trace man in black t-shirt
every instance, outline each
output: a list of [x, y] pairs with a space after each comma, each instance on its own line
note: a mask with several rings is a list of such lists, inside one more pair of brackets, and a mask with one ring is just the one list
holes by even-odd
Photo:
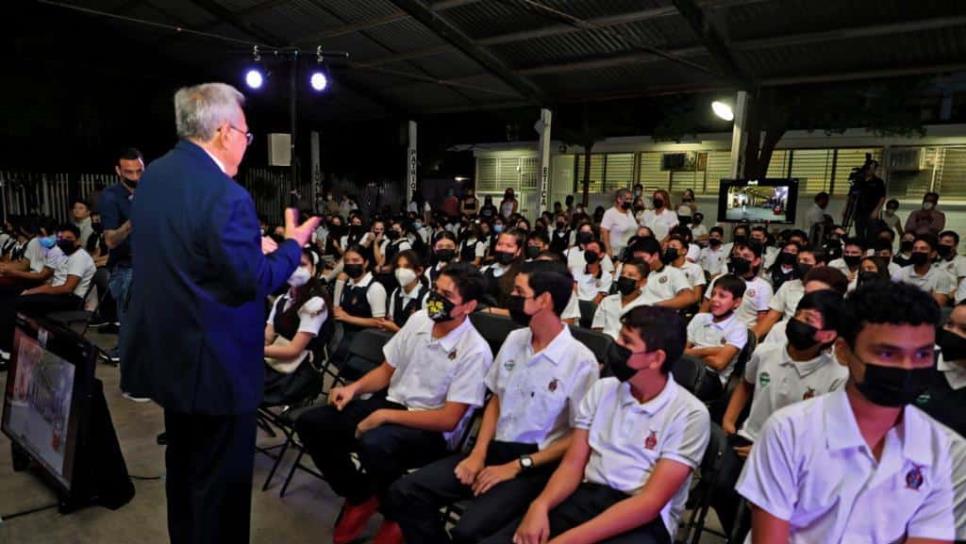
[[878, 162], [871, 160], [866, 163], [860, 178], [856, 182], [852, 189], [855, 195], [856, 200], [854, 216], [855, 236], [866, 241], [877, 231], [880, 220], [880, 212], [885, 200], [886, 193], [885, 182], [877, 176]]

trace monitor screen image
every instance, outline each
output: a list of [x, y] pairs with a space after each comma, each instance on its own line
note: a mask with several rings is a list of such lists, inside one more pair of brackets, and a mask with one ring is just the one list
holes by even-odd
[[797, 194], [797, 180], [791, 179], [768, 179], [766, 180], [721, 180], [719, 196], [719, 222], [778, 223], [787, 224], [794, 223]]

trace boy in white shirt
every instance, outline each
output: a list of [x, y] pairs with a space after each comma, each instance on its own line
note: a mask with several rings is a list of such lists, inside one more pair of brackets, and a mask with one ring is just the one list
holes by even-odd
[[940, 318], [939, 309], [926, 293], [904, 284], [872, 283], [859, 288], [848, 297], [835, 346], [837, 359], [851, 371], [846, 388], [814, 399], [789, 406], [774, 414], [763, 427], [739, 480], [736, 490], [752, 504], [752, 541], [802, 543], [825, 542], [953, 542], [955, 535], [950, 441], [946, 430], [911, 404], [925, 391], [934, 365], [935, 330]]
[[916, 235], [911, 256], [911, 264], [900, 269], [899, 273], [893, 277], [893, 281], [911, 284], [930, 294], [941, 307], [946, 306], [956, 290], [955, 280], [952, 275], [940, 268], [936, 268], [932, 264], [937, 255], [936, 248], [938, 244], [936, 237], [929, 233]]
[[592, 322], [591, 328], [609, 335], [615, 339], [618, 337], [621, 327], [621, 319], [627, 312], [636, 307], [645, 303], [642, 290], [647, 279], [649, 267], [643, 260], [633, 259], [622, 264], [621, 271], [621, 276], [616, 283], [618, 292], [604, 298], [597, 307]]
[[708, 245], [700, 251], [698, 262], [702, 268], [713, 278], [721, 274], [725, 271], [725, 266], [728, 255], [728, 253], [723, 246], [723, 239], [724, 235], [723, 230], [720, 226], [715, 226], [710, 229], [707, 240]]
[[691, 473], [700, 463], [709, 439], [709, 416], [704, 404], [676, 383], [670, 375], [672, 367], [682, 355], [686, 338], [685, 325], [677, 312], [668, 308], [640, 306], [627, 314], [618, 340], [609, 348], [606, 364], [615, 376], [597, 381], [580, 405], [571, 444], [563, 460], [542, 492], [532, 503], [521, 523], [512, 524], [483, 542], [490, 544], [511, 542], [542, 543], [553, 537], [553, 542], [671, 543], [684, 509]]
[[714, 382], [717, 386], [714, 392], [714, 397], [721, 393], [731, 374], [738, 356], [746, 344], [748, 337], [748, 329], [736, 317], [735, 312], [740, 307], [746, 286], [744, 281], [732, 275], [726, 275], [719, 278], [716, 283], [709, 307], [710, 313], [697, 313], [688, 325], [688, 343], [684, 354], [700, 358], [715, 376]]
[[693, 305], [699, 304], [702, 298], [704, 287], [707, 283], [703, 269], [697, 264], [687, 259], [688, 252], [685, 240], [676, 235], [672, 235], [669, 239], [665, 250], [664, 261], [683, 272], [691, 287], [693, 298]]
[[[744, 325], [750, 328], [755, 326], [767, 313], [773, 292], [771, 285], [763, 278], [758, 275], [762, 264], [762, 246], [755, 242], [743, 242], [739, 241], [734, 243], [730, 266], [733, 274], [743, 279], [746, 283], [746, 289], [742, 300], [742, 304], [737, 312], [738, 318]], [[701, 312], [708, 313], [710, 304], [710, 297], [716, 281], [712, 280], [706, 291], [705, 300], [701, 307]]]
[[635, 254], [640, 254], [650, 269], [644, 291], [644, 304], [667, 307], [680, 310], [693, 304], [693, 294], [690, 284], [682, 271], [663, 262], [665, 257], [659, 244], [656, 239], [648, 237], [639, 240], [635, 246]]

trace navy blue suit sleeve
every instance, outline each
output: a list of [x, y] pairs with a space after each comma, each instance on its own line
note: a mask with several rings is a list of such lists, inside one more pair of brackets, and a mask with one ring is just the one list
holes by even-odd
[[258, 220], [252, 201], [247, 198], [226, 198], [215, 207], [211, 223], [215, 230], [208, 238], [208, 251], [219, 278], [221, 303], [237, 306], [254, 300], [261, 294], [277, 290], [284, 284], [298, 266], [300, 259], [300, 250], [296, 241], [288, 240], [279, 246], [278, 250], [268, 255], [262, 255]]
[[106, 230], [115, 230], [119, 228], [121, 224], [119, 208], [115, 195], [110, 191], [104, 190], [101, 194], [98, 205], [98, 211], [101, 216], [102, 227]]

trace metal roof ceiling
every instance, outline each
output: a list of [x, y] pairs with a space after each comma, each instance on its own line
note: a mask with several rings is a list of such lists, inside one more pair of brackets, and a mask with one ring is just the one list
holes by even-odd
[[[331, 103], [355, 115], [414, 114], [530, 104], [604, 99], [612, 97], [736, 87], [739, 82], [768, 85], [874, 76], [966, 70], [966, 2], [954, 0], [624, 0], [300, 0], [72, 0], [77, 5], [131, 17], [167, 23], [273, 46], [299, 46], [310, 56], [317, 45], [351, 53], [349, 62], [335, 68]], [[160, 54], [197, 65], [242, 65], [249, 57], [243, 45], [233, 46], [166, 34], [146, 33], [139, 29], [130, 33], [157, 45]]]

